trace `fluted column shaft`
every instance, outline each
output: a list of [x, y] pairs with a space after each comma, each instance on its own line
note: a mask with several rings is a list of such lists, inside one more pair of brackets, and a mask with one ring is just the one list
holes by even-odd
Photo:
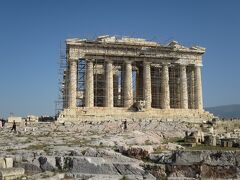
[[150, 62], [144, 62], [143, 65], [143, 98], [145, 101], [145, 108], [147, 109], [151, 108], [152, 101], [151, 88], [151, 66]]
[[107, 61], [106, 64], [105, 70], [106, 70], [105, 74], [106, 78], [105, 85], [105, 107], [113, 107], [113, 66], [111, 61]]
[[182, 109], [188, 109], [188, 96], [187, 81], [186, 66], [184, 65], [180, 65], [180, 94], [181, 100], [180, 104]]
[[68, 101], [68, 107], [71, 108], [76, 108], [77, 103], [76, 105], [77, 89], [77, 60], [75, 60], [69, 59], [69, 84], [68, 89], [69, 87], [69, 91], [68, 96], [69, 94]]
[[195, 76], [195, 108], [199, 110], [203, 110], [203, 106], [202, 93], [202, 89], [201, 74], [201, 66], [195, 66], [194, 74]]
[[85, 90], [85, 107], [93, 107], [94, 105], [94, 83], [93, 66], [93, 61], [87, 60], [86, 61], [86, 73]]
[[124, 83], [124, 107], [128, 107], [128, 108], [132, 106], [133, 102], [133, 97], [132, 80], [132, 66], [131, 62], [127, 61], [125, 62], [125, 66]]
[[188, 95], [189, 101], [188, 101], [189, 103], [189, 109], [195, 109], [195, 95], [193, 94], [195, 94], [194, 90], [195, 92], [194, 83], [195, 85], [194, 80], [194, 70], [191, 66], [191, 68], [189, 72], [189, 77], [188, 86], [189, 86], [188, 90], [189, 96]]
[[170, 96], [169, 81], [169, 71], [168, 66], [167, 64], [163, 64], [162, 69], [162, 84], [161, 89], [162, 87], [161, 100], [161, 108], [164, 109], [170, 109]]

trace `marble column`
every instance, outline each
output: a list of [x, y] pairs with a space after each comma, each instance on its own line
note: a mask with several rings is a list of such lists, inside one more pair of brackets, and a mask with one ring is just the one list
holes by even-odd
[[138, 99], [142, 100], [143, 98], [143, 68], [144, 67], [140, 66], [138, 68], [138, 73], [136, 79], [136, 95], [137, 99]]
[[130, 61], [126, 61], [125, 63], [125, 67], [124, 82], [124, 107], [127, 107], [128, 108], [132, 106], [133, 102], [133, 97], [132, 80], [132, 65]]
[[85, 107], [93, 107], [94, 105], [94, 76], [93, 65], [93, 61], [91, 60], [86, 60], [86, 73], [85, 90]]
[[202, 89], [201, 74], [201, 66], [197, 65], [196, 65], [194, 70], [195, 80], [194, 78], [195, 82], [195, 109], [202, 110], [203, 110], [203, 106], [202, 93]]
[[106, 61], [105, 74], [106, 79], [105, 82], [106, 83], [105, 86], [105, 107], [113, 107], [113, 66], [112, 61], [108, 61], [110, 60]]
[[187, 84], [187, 80], [186, 65], [180, 65], [180, 108], [183, 109], [188, 109], [188, 93]]
[[151, 88], [151, 66], [150, 62], [143, 62], [143, 98], [145, 101], [145, 108], [147, 109], [151, 108], [152, 101]]
[[161, 100], [161, 108], [164, 109], [170, 109], [170, 96], [169, 81], [169, 71], [168, 67], [169, 68], [167, 64], [163, 64], [162, 69], [162, 84], [161, 89], [162, 87]]
[[68, 107], [71, 108], [76, 108], [77, 104], [76, 97], [77, 99], [77, 60], [69, 59], [69, 83], [68, 87], [69, 89], [68, 96], [69, 94], [68, 101]]
[[188, 95], [189, 93], [188, 98], [189, 98], [188, 101], [189, 109], [195, 109], [195, 97], [194, 93], [195, 95], [194, 90], [195, 92], [194, 83], [195, 85], [194, 81], [195, 77], [194, 79], [194, 67], [190, 66], [188, 78]]

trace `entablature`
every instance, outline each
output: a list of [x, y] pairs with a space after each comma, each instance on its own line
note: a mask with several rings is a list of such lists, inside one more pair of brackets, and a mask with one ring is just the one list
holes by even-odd
[[189, 48], [183, 46], [177, 42], [173, 41], [167, 45], [162, 45], [155, 42], [152, 42], [141, 39], [130, 38], [117, 40], [112, 37], [108, 37], [103, 36], [96, 40], [74, 39], [66, 40], [67, 48], [67, 59], [76, 59], [74, 60], [83, 59], [103, 59], [107, 58], [115, 61], [128, 60], [143, 61], [160, 62], [166, 60], [172, 63], [175, 62], [182, 64], [202, 64], [202, 56], [205, 52], [205, 48], [199, 47], [197, 46]]

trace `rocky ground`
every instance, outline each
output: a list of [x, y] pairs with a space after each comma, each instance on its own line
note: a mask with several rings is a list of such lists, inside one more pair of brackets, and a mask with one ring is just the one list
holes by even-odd
[[[55, 123], [44, 123], [28, 124], [27, 127], [23, 124], [17, 126], [17, 133], [10, 132], [11, 124], [7, 124], [4, 128], [0, 130], [0, 157], [5, 158], [13, 158], [13, 166], [16, 168], [23, 168], [25, 172], [23, 179], [147, 179], [182, 178], [197, 179], [200, 177], [213, 177], [217, 178], [221, 177], [234, 178], [240, 177], [239, 169], [240, 163], [240, 153], [234, 151], [228, 152], [217, 152], [189, 151], [175, 142], [184, 137], [186, 131], [191, 131], [197, 128], [195, 125], [178, 121], [161, 121], [152, 119], [139, 121], [130, 118], [127, 122], [128, 125], [127, 130], [122, 130], [122, 121], [90, 122], [82, 122], [78, 124], [68, 123], [63, 124]], [[222, 174], [216, 173], [218, 169]], [[1, 168], [1, 158], [0, 159], [0, 170]]]

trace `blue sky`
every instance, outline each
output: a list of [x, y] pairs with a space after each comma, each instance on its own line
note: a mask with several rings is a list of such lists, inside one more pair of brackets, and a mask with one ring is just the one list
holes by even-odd
[[164, 45], [173, 39], [187, 46], [195, 45], [196, 44], [207, 48], [203, 60], [204, 66], [202, 72], [204, 103], [205, 106], [211, 106], [227, 104], [236, 104], [240, 103], [240, 82], [239, 78], [240, 56], [240, 1], [206, 0], [197, 1], [189, 0], [170, 0], [166, 1], [162, 0], [69, 0], [0, 0], [0, 116], [6, 117], [11, 112], [17, 115], [25, 115], [29, 114], [44, 115], [54, 115], [54, 102], [57, 98], [58, 94], [58, 64], [60, 45], [66, 38], [73, 37], [92, 38], [104, 34], [139, 37], [158, 41]]

